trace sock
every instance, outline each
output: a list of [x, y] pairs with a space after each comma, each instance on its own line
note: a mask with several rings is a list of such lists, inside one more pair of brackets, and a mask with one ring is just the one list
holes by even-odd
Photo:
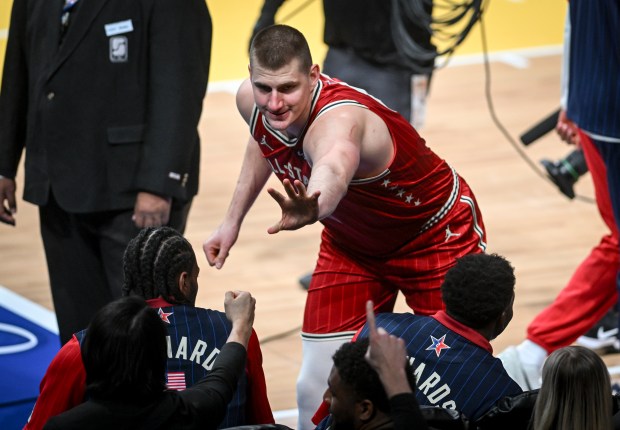
[[520, 361], [524, 364], [533, 365], [541, 368], [547, 356], [547, 352], [544, 348], [528, 339], [519, 344], [516, 348], [519, 354]]

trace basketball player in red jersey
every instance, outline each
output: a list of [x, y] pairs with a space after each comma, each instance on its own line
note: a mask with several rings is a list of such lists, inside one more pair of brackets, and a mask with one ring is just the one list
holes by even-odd
[[320, 221], [324, 226], [319, 256], [308, 293], [302, 330], [303, 360], [297, 386], [300, 430], [312, 429], [311, 418], [321, 401], [331, 364], [330, 356], [364, 324], [366, 300], [373, 300], [376, 312], [392, 311], [398, 291], [402, 291], [410, 307], [418, 314], [429, 315], [443, 308], [439, 287], [446, 272], [461, 255], [484, 252], [486, 238], [481, 216], [469, 187], [445, 161], [432, 152], [406, 119], [363, 91], [321, 74], [317, 64], [313, 64], [307, 42], [300, 32], [288, 26], [278, 25], [261, 30], [253, 40], [250, 51], [250, 78], [241, 85], [237, 94], [237, 108], [250, 127], [251, 136], [245, 154], [240, 176], [224, 221], [203, 245], [210, 266], [221, 268], [238, 236], [242, 221], [272, 172], [283, 182], [284, 194], [274, 189], [267, 190], [281, 207], [282, 218], [267, 230], [269, 234], [296, 229]]

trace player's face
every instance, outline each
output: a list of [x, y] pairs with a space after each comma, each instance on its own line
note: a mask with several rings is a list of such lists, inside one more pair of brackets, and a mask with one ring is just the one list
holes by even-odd
[[495, 339], [498, 336], [503, 332], [513, 318], [513, 308], [515, 295], [513, 294], [512, 299], [507, 307], [502, 314], [495, 332], [491, 340]]
[[287, 131], [295, 134], [303, 129], [310, 114], [312, 93], [317, 83], [320, 74], [318, 65], [313, 65], [309, 72], [300, 71], [299, 60], [296, 59], [278, 70], [270, 70], [255, 62], [250, 71], [254, 97], [256, 105], [272, 127], [283, 132]]
[[328, 379], [328, 387], [324, 394], [324, 400], [329, 404], [329, 408], [332, 419], [333, 427], [338, 430], [353, 430], [356, 428], [355, 423], [355, 411], [356, 409], [355, 394], [352, 389], [342, 382], [339, 374], [337, 368], [333, 366]]

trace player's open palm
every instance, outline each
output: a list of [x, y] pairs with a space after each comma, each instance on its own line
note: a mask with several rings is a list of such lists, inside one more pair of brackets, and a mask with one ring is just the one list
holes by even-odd
[[286, 195], [283, 194], [272, 188], [267, 189], [269, 193], [279, 205], [282, 211], [282, 216], [279, 222], [275, 224], [268, 229], [268, 233], [273, 234], [283, 230], [295, 230], [307, 225], [312, 224], [318, 220], [319, 209], [318, 200], [321, 191], [316, 191], [310, 195], [307, 192], [306, 188], [301, 181], [297, 180], [293, 182], [285, 178], [283, 184]]

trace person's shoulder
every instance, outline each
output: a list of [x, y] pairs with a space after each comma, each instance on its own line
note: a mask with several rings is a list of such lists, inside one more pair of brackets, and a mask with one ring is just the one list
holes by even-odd
[[379, 322], [381, 321], [386, 322], [409, 322], [413, 323], [414, 322], [426, 320], [428, 317], [424, 316], [416, 315], [409, 312], [401, 313], [385, 312], [387, 313], [378, 313], [376, 316], [376, 321]]
[[191, 307], [195, 315], [200, 318], [207, 318], [213, 322], [218, 323], [223, 323], [226, 325], [230, 325], [230, 321], [227, 318], [225, 312], [208, 308], [196, 307]]

